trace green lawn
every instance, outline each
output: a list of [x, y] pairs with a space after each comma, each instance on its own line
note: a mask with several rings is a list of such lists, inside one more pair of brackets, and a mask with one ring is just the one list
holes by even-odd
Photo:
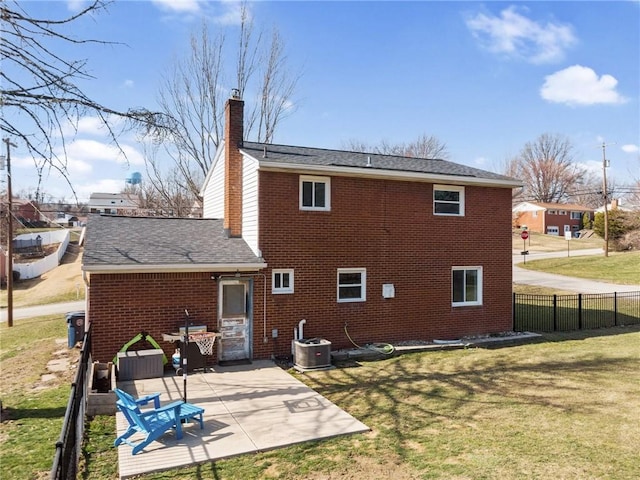
[[[640, 326], [567, 334], [546, 335], [544, 342], [501, 349], [470, 349], [411, 354], [379, 361], [347, 365], [334, 370], [296, 375], [314, 389], [372, 428], [370, 433], [334, 438], [163, 473], [144, 475], [140, 479], [337, 479], [344, 478], [445, 479], [599, 478], [620, 479], [637, 479], [640, 437], [637, 433], [640, 404]], [[117, 454], [109, 444], [115, 434], [112, 419], [101, 417], [91, 423], [90, 450], [84, 478], [114, 479]]]
[[518, 267], [551, 273], [591, 279], [620, 284], [635, 284], [640, 285], [640, 252], [626, 252], [624, 253], [611, 253], [607, 258], [603, 255], [593, 256], [587, 256], [567, 257], [529, 261], [525, 264], [518, 264]]
[[[66, 344], [60, 344], [56, 340], [66, 338], [66, 322], [59, 314], [26, 320], [16, 320], [12, 328], [8, 328], [6, 323], [0, 324], [0, 370], [1, 374], [0, 393], [3, 408], [0, 435], [2, 445], [0, 449], [0, 478], [16, 480], [24, 479], [47, 478], [51, 468], [56, 442], [60, 435], [74, 372], [69, 372], [47, 382], [41, 382], [41, 376], [47, 372], [46, 364], [60, 349], [66, 349]], [[77, 359], [77, 351], [71, 350], [68, 355], [73, 359]]]

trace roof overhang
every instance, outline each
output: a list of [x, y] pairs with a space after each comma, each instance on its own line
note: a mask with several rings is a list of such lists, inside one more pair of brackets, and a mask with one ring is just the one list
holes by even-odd
[[82, 265], [82, 271], [92, 274], [110, 274], [133, 273], [189, 273], [212, 272], [249, 272], [263, 269], [267, 267], [267, 263], [260, 262], [258, 263], [224, 264], [182, 264], [168, 265], [164, 264], [124, 265], [113, 264], [103, 265]]
[[284, 164], [280, 162], [271, 162], [250, 157], [258, 161], [260, 170], [279, 172], [300, 172], [312, 174], [384, 179], [389, 180], [421, 182], [490, 187], [509, 188], [516, 188], [524, 186], [520, 181], [506, 180], [428, 173], [391, 170], [329, 165], [316, 165]]

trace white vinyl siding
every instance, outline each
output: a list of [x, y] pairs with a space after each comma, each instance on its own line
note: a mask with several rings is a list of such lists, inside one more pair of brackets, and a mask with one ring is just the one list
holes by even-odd
[[203, 194], [203, 218], [215, 218], [220, 219], [224, 218], [224, 188], [225, 166], [224, 158], [220, 158], [215, 165], [210, 179]]
[[242, 191], [243, 196], [242, 205], [242, 236], [255, 255], [260, 256], [258, 245], [258, 162], [243, 156], [243, 169], [242, 176], [243, 180]]

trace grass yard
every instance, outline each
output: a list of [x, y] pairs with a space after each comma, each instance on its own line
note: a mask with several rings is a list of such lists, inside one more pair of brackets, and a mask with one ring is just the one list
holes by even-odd
[[624, 253], [611, 253], [607, 258], [602, 255], [596, 256], [566, 257], [528, 261], [526, 264], [518, 264], [518, 267], [549, 273], [569, 275], [575, 277], [592, 279], [621, 284], [640, 285], [640, 252], [626, 252]]
[[[383, 478], [406, 479], [508, 479], [588, 478], [635, 479], [638, 475], [640, 388], [640, 326], [576, 333], [547, 335], [541, 343], [498, 349], [470, 349], [412, 354], [380, 361], [349, 365], [334, 370], [296, 375], [304, 382], [372, 428], [370, 433], [335, 438], [163, 473], [146, 475], [141, 479], [330, 479]], [[117, 454], [110, 444], [115, 434], [112, 419], [98, 416], [90, 425], [89, 455], [84, 478], [114, 480]]]
[[71, 365], [77, 361], [78, 354], [77, 350], [68, 350], [66, 343], [66, 322], [60, 314], [26, 320], [17, 320], [12, 328], [8, 328], [6, 323], [0, 324], [0, 397], [2, 401], [2, 421], [0, 425], [0, 478], [13, 480], [49, 478], [54, 452], [55, 443], [60, 435], [71, 385], [76, 370], [57, 373], [44, 382], [41, 375], [49, 373], [45, 366], [54, 357], [68, 356]]
[[[548, 235], [535, 232], [529, 232], [529, 239], [526, 240], [526, 249], [539, 252], [567, 251], [567, 242], [563, 236]], [[570, 250], [590, 249], [597, 248], [603, 248], [604, 244], [603, 239], [593, 234], [590, 238], [572, 239], [570, 245]], [[525, 243], [520, 236], [521, 230], [513, 230], [512, 239], [512, 246], [513, 250], [522, 250]]]

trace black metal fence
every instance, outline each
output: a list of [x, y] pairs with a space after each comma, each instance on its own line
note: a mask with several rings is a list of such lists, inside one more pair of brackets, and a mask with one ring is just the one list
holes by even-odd
[[611, 327], [616, 326], [640, 324], [640, 291], [599, 294], [547, 295], [513, 294], [513, 331], [551, 332], [556, 331], [565, 331]]
[[76, 480], [77, 470], [81, 452], [85, 421], [85, 413], [87, 394], [88, 372], [91, 361], [91, 327], [84, 334], [79, 364], [75, 379], [71, 386], [71, 390], [60, 437], [55, 446], [55, 453], [50, 478], [52, 480]]

